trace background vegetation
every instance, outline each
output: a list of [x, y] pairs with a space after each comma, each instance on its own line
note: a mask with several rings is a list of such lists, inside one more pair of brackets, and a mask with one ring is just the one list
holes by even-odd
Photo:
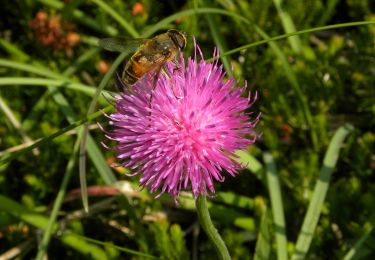
[[[0, 29], [0, 196], [0, 257], [39, 258], [46, 252], [50, 259], [81, 258], [95, 259], [142, 258], [154, 257], [168, 259], [216, 259], [214, 250], [199, 226], [191, 194], [182, 194], [177, 207], [167, 195], [156, 200], [147, 191], [137, 192], [137, 179], [124, 176], [127, 169], [109, 167], [115, 159], [113, 153], [102, 148], [99, 142], [104, 139], [94, 121], [106, 121], [99, 113], [89, 125], [87, 175], [89, 188], [90, 212], [84, 214], [79, 192], [78, 159], [79, 128], [65, 132], [64, 128], [77, 121], [85, 118], [96, 89], [118, 54], [101, 51], [96, 47], [97, 39], [110, 36], [147, 37], [174, 27], [188, 33], [189, 41], [185, 56], [192, 55], [193, 35], [208, 59], [217, 45], [222, 53], [278, 35], [327, 25], [360, 21], [375, 21], [375, 7], [371, 0], [265, 1], [261, 0], [179, 1], [92, 1], [25, 0], [2, 2]], [[249, 91], [258, 91], [259, 98], [254, 111], [262, 111], [262, 119], [256, 130], [263, 135], [248, 154], [242, 152], [241, 159], [248, 167], [235, 178], [228, 177], [224, 184], [216, 184], [217, 195], [209, 203], [212, 218], [227, 244], [233, 259], [285, 259], [289, 257], [315, 259], [375, 259], [375, 253], [375, 153], [375, 48], [375, 25], [361, 25], [314, 32], [256, 45], [222, 57], [221, 61], [228, 71], [232, 65], [234, 76], [249, 81]], [[22, 150], [42, 137], [42, 145], [37, 144], [34, 150]], [[100, 95], [98, 108], [108, 107], [107, 101]], [[106, 91], [116, 91], [112, 79], [106, 86]], [[55, 140], [45, 138], [60, 130]]]

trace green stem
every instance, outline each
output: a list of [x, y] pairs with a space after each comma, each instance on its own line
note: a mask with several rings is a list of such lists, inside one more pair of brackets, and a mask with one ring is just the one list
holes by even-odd
[[[79, 172], [80, 177], [81, 191], [83, 206], [86, 212], [89, 210], [88, 205], [87, 189], [86, 174], [86, 151], [88, 132], [88, 123], [85, 123], [81, 131], [82, 135], [82, 138], [80, 146]], [[91, 102], [87, 112], [87, 116], [93, 112], [94, 112], [100, 94], [104, 88], [108, 83], [112, 76], [115, 72], [117, 68], [129, 53], [127, 52], [122, 52], [118, 57], [112, 65], [100, 83], [97, 89]]]
[[220, 260], [221, 259], [226, 260], [230, 260], [231, 258], [229, 254], [228, 250], [225, 244], [217, 230], [213, 224], [211, 220], [209, 212], [207, 206], [206, 196], [204, 195], [198, 197], [196, 201], [196, 207], [198, 215], [199, 220], [202, 227], [206, 234], [209, 238], [215, 247]]
[[76, 156], [79, 149], [80, 137], [79, 135], [75, 144], [73, 152], [68, 163], [64, 177], [53, 207], [48, 223], [47, 227], [44, 233], [43, 238], [38, 251], [36, 258], [36, 260], [42, 260], [46, 253], [50, 241], [53, 233], [54, 232], [53, 227], [55, 226], [58, 215], [59, 212], [64, 199], [68, 184], [73, 173], [74, 166], [76, 163], [77, 156]]
[[[242, 50], [246, 49], [267, 43], [271, 41], [274, 41], [284, 39], [293, 36], [298, 35], [315, 32], [318, 31], [328, 30], [349, 27], [367, 25], [375, 24], [375, 21], [360, 21], [358, 22], [354, 22], [337, 24], [318, 27], [298, 31], [281, 35], [277, 36], [267, 39], [259, 41], [249, 44], [238, 47], [224, 53], [221, 53], [219, 57], [218, 58], [239, 52]], [[215, 58], [212, 58], [207, 60], [207, 61], [211, 61]]]

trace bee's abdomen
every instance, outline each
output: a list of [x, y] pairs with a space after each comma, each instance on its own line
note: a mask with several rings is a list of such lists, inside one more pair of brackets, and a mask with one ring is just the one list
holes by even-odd
[[129, 85], [133, 85], [139, 80], [140, 76], [136, 75], [134, 71], [134, 67], [132, 61], [129, 61], [129, 63], [125, 68], [123, 75], [123, 79], [122, 79], [125, 84]]
[[137, 51], [131, 58], [125, 68], [123, 75], [123, 79], [124, 83], [130, 85], [134, 85], [143, 75], [149, 71], [148, 65], [148, 61], [144, 55], [139, 51]]

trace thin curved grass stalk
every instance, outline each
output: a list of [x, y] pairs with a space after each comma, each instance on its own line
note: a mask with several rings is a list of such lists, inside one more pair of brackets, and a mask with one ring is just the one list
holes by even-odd
[[275, 41], [291, 37], [292, 36], [321, 31], [335, 29], [347, 27], [361, 26], [366, 25], [370, 25], [375, 24], [375, 21], [359, 21], [357, 22], [343, 23], [312, 28], [304, 30], [297, 31], [292, 33], [289, 33], [269, 38], [270, 39], [263, 40], [253, 43], [241, 46], [224, 53], [221, 53], [219, 57], [228, 55], [239, 52], [243, 50], [263, 44], [267, 43], [271, 41]]
[[[282, 0], [273, 0], [274, 4], [276, 8], [281, 21], [284, 29], [286, 33], [291, 33], [296, 31], [296, 28], [292, 18], [290, 14], [287, 11], [286, 12], [282, 6]], [[302, 50], [302, 46], [300, 38], [298, 36], [288, 38], [289, 41], [291, 46], [295, 53], [300, 53]]]
[[[86, 174], [86, 149], [87, 145], [88, 125], [89, 124], [85, 123], [82, 129], [82, 138], [80, 148], [79, 170], [80, 174], [81, 191], [83, 206], [86, 212], [89, 210], [88, 205], [87, 189]], [[100, 83], [98, 87], [90, 104], [87, 114], [91, 114], [95, 109], [100, 94], [104, 88], [108, 83], [117, 68], [124, 59], [129, 53], [125, 52], [120, 54], [111, 67], [105, 75], [103, 79]]]

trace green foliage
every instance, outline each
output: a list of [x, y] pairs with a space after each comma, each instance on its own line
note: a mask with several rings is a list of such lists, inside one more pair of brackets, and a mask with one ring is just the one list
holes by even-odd
[[[315, 31], [284, 39], [245, 47], [239, 52], [236, 48], [295, 31], [342, 23], [375, 20], [374, 5], [368, 0], [266, 1], [262, 0], [178, 1], [102, 1], [27, 0], [23, 1], [8, 1], [2, 5], [0, 29], [0, 255], [17, 246], [23, 249], [20, 258], [42, 258], [45, 253], [51, 258], [144, 259], [185, 259], [197, 257], [201, 259], [216, 259], [214, 248], [198, 225], [193, 198], [182, 193], [178, 206], [165, 195], [156, 201], [147, 191], [137, 192], [137, 177], [129, 178], [121, 174], [131, 170], [111, 167], [114, 152], [100, 148], [99, 142], [105, 138], [94, 123], [90, 123], [87, 141], [87, 176], [90, 213], [83, 213], [79, 192], [77, 144], [80, 138], [81, 126], [88, 121], [104, 121], [101, 111], [87, 117], [88, 110], [97, 111], [95, 93], [104, 86], [106, 99], [110, 98], [107, 91], [117, 91], [107, 68], [116, 60], [116, 54], [98, 51], [96, 44], [99, 38], [116, 36], [131, 37], [149, 37], [156, 33], [172, 28], [187, 31], [189, 41], [185, 56], [193, 55], [192, 36], [196, 38], [206, 58], [210, 58], [215, 46], [231, 53], [220, 58], [225, 68], [242, 82], [248, 81], [248, 90], [259, 95], [255, 110], [263, 112], [257, 130], [263, 136], [248, 152], [238, 152], [244, 170], [235, 178], [226, 177], [226, 182], [214, 185], [218, 195], [207, 202], [210, 214], [233, 259], [273, 259], [285, 255], [310, 259], [374, 259], [375, 189], [374, 180], [375, 158], [375, 101], [374, 53], [375, 25], [366, 25]], [[108, 112], [112, 109], [100, 93], [97, 106]], [[349, 123], [354, 126], [354, 130], [339, 128]]]
[[162, 259], [189, 259], [189, 254], [187, 250], [185, 245], [184, 234], [180, 226], [175, 224], [171, 225], [164, 221], [160, 221], [150, 225], [150, 229], [153, 239], [152, 245], [153, 244], [155, 248], [152, 250]]

